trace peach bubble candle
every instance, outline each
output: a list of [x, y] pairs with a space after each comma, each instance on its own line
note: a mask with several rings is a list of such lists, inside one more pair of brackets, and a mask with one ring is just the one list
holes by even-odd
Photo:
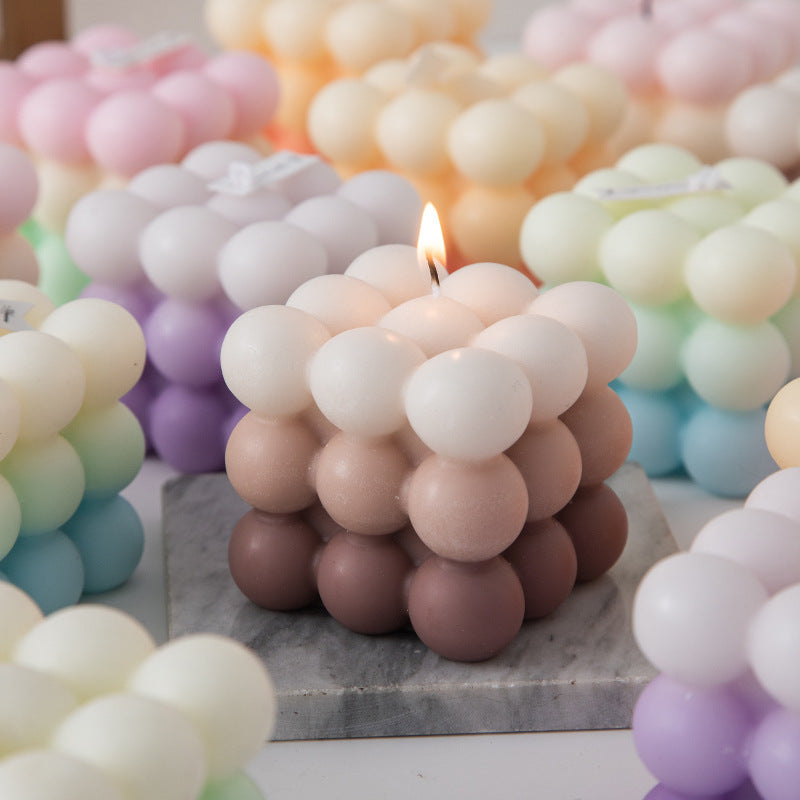
[[517, 54], [482, 59], [463, 46], [438, 43], [422, 47], [405, 60], [381, 61], [360, 78], [345, 78], [328, 84], [312, 99], [308, 119], [309, 134], [316, 148], [344, 174], [377, 167], [394, 169], [414, 182], [424, 199], [435, 203], [443, 217], [452, 267], [476, 261], [493, 261], [521, 267], [518, 240], [520, 223], [535, 200], [554, 191], [570, 188], [586, 171], [612, 162], [604, 144], [622, 119], [627, 98], [621, 82], [605, 69], [587, 64], [570, 66], [548, 77], [540, 64]]
[[800, 256], [800, 187], [789, 182], [773, 165], [755, 159], [730, 157], [706, 169], [693, 154], [674, 145], [652, 144], [633, 149], [612, 168], [591, 173], [571, 191], [546, 197], [531, 210], [522, 227], [521, 246], [527, 265], [549, 285], [578, 279], [605, 281], [629, 300], [638, 323], [639, 343], [635, 357], [619, 379], [619, 391], [633, 418], [634, 436], [631, 454], [652, 475], [664, 475], [682, 467], [705, 489], [722, 495], [743, 496], [776, 467], [764, 444], [763, 430], [766, 405], [790, 376], [800, 375], [800, 304], [797, 299]]
[[704, 161], [714, 162], [732, 154], [725, 136], [725, 113], [734, 98], [750, 86], [772, 80], [800, 57], [800, 5], [791, 0], [609, 0], [574, 0], [545, 5], [532, 14], [523, 32], [523, 49], [553, 71], [569, 64], [587, 62], [604, 66], [622, 79], [632, 95], [625, 120], [612, 142], [619, 154], [648, 140], [683, 145]]
[[269, 136], [292, 149], [308, 149], [306, 115], [311, 98], [327, 83], [337, 78], [358, 76], [386, 59], [403, 59], [425, 42], [448, 40], [474, 49], [477, 35], [490, 15], [491, 0], [443, 0], [435, 4], [422, 0], [239, 0], [206, 0], [204, 10], [206, 25], [212, 37], [226, 50], [249, 50], [268, 56], [275, 67], [280, 81], [281, 99]]
[[263, 747], [274, 727], [276, 708], [273, 684], [261, 661], [243, 645], [221, 636], [200, 634], [182, 637], [158, 647], [150, 635], [132, 616], [104, 606], [84, 605], [55, 612], [46, 618], [28, 595], [7, 583], [0, 582], [0, 679], [5, 697], [0, 712], [0, 796], [13, 800], [39, 800], [47, 797], [87, 800], [263, 800], [261, 793], [243, 771], [245, 764]]
[[585, 281], [567, 284], [542, 295], [527, 277], [506, 265], [477, 262], [447, 276], [440, 250], [422, 245], [421, 257], [412, 247], [375, 248], [354, 259], [343, 275], [315, 277], [297, 288], [284, 305], [257, 306], [237, 319], [226, 334], [221, 353], [223, 375], [232, 392], [250, 411], [234, 429], [227, 444], [226, 467], [232, 486], [253, 508], [236, 525], [229, 544], [230, 571], [243, 593], [262, 608], [299, 609], [320, 598], [330, 615], [354, 631], [376, 634], [411, 626], [430, 649], [453, 660], [482, 660], [500, 652], [514, 638], [524, 619], [546, 616], [568, 596], [575, 582], [592, 580], [605, 572], [620, 556], [627, 534], [627, 516], [616, 494], [603, 483], [625, 460], [632, 436], [627, 411], [607, 384], [624, 370], [636, 347], [635, 319], [620, 296], [607, 287]]
[[[370, 171], [343, 182], [331, 167], [318, 158], [284, 151], [268, 159], [242, 143], [212, 141], [192, 150], [179, 165], [157, 165], [135, 176], [126, 189], [105, 189], [82, 197], [69, 216], [65, 242], [74, 261], [92, 280], [83, 295], [110, 299], [126, 307], [143, 325], [149, 361], [145, 376], [126, 400], [137, 414], [157, 454], [183, 472], [211, 471], [223, 468], [225, 440], [244, 411], [224, 387], [218, 353], [227, 328], [241, 312], [263, 304], [284, 303], [305, 280], [322, 275], [334, 282], [357, 255], [375, 246], [393, 247], [414, 241], [421, 213], [420, 197], [407, 181], [390, 172]], [[341, 304], [369, 313], [371, 299], [357, 292], [341, 297]]]
[[46, 613], [78, 601], [82, 594], [106, 591], [126, 582], [139, 562], [144, 542], [142, 526], [134, 509], [118, 494], [137, 474], [144, 458], [144, 437], [136, 417], [118, 400], [136, 383], [144, 365], [144, 337], [135, 319], [120, 306], [101, 299], [79, 299], [56, 309], [43, 293], [27, 283], [0, 279], [0, 571], [6, 579], [28, 591]]

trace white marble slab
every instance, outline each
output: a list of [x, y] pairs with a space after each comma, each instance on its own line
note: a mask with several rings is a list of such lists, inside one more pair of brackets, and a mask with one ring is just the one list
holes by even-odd
[[495, 659], [477, 664], [459, 664], [437, 657], [408, 632], [370, 638], [350, 632], [318, 609], [286, 613], [261, 610], [243, 597], [228, 574], [226, 552], [230, 531], [248, 507], [234, 492], [224, 474], [184, 476], [167, 483], [163, 492], [169, 624], [171, 637], [204, 630], [231, 636], [258, 651], [273, 676], [279, 698], [279, 719], [275, 739], [284, 740], [437, 734], [604, 729], [628, 727], [637, 694], [656, 674], [633, 642], [629, 622], [633, 593], [648, 566], [677, 549], [646, 476], [637, 465], [627, 464], [609, 481], [627, 508], [631, 532], [624, 553], [610, 573], [594, 583], [577, 587], [565, 603], [548, 619], [526, 623], [515, 641]]

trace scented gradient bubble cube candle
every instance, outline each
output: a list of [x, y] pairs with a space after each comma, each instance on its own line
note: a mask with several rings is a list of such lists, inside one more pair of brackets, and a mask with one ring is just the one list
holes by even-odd
[[535, 200], [554, 191], [570, 188], [586, 171], [612, 163], [604, 144], [623, 118], [626, 98], [622, 83], [604, 68], [586, 64], [571, 65], [549, 76], [539, 64], [518, 54], [481, 59], [470, 50], [450, 44], [433, 44], [420, 49], [407, 59], [379, 62], [360, 78], [346, 78], [328, 84], [312, 99], [308, 119], [309, 134], [317, 149], [345, 174], [374, 167], [392, 168], [412, 181], [425, 199], [434, 203], [442, 214], [452, 266], [487, 260], [521, 267], [518, 240], [520, 223]]
[[12, 800], [40, 800], [44, 798], [76, 798], [91, 800], [263, 800], [262, 794], [242, 770], [270, 737], [277, 712], [272, 681], [258, 658], [243, 645], [221, 636], [200, 634], [181, 637], [159, 647], [138, 621], [123, 612], [103, 606], [84, 605], [59, 611], [46, 618], [28, 595], [14, 587], [0, 581], [0, 681], [5, 695], [0, 714], [0, 796]]
[[[429, 648], [450, 659], [468, 661], [490, 658], [510, 643], [524, 620], [547, 616], [569, 595], [576, 581], [592, 581], [615, 563], [627, 538], [627, 515], [615, 493], [603, 483], [626, 459], [631, 435], [629, 416], [608, 383], [625, 368], [636, 347], [635, 319], [621, 298], [609, 288], [589, 282], [569, 283], [540, 296], [532, 281], [511, 267], [492, 263], [471, 264], [448, 276], [431, 255], [423, 272], [413, 247], [367, 250], [340, 276], [320, 276], [300, 286], [285, 304], [251, 309], [235, 321], [222, 342], [222, 371], [232, 392], [251, 410], [233, 430], [226, 451], [227, 474], [234, 488], [253, 507], [233, 529], [229, 546], [229, 569], [240, 590], [257, 605], [274, 610], [301, 609], [319, 598], [331, 616], [354, 631], [375, 635], [410, 626]], [[439, 277], [432, 294], [429, 267]]]
[[6, 579], [28, 591], [46, 613], [78, 601], [83, 593], [103, 592], [127, 581], [141, 557], [145, 537], [137, 513], [119, 493], [137, 475], [144, 457], [144, 437], [134, 414], [118, 400], [136, 383], [144, 365], [144, 339], [136, 320], [124, 309], [105, 300], [79, 299], [57, 309], [36, 287], [16, 280], [0, 280], [0, 569]]
[[[259, 132], [271, 118], [278, 101], [277, 79], [270, 63], [254, 53], [230, 53], [208, 57], [187, 37], [162, 34], [143, 41], [131, 31], [113, 24], [88, 28], [69, 42], [45, 42], [30, 47], [16, 61], [0, 63], [0, 140], [24, 146], [36, 161], [40, 185], [30, 235], [42, 255], [43, 266], [64, 261], [54, 253], [53, 234], [62, 234], [69, 210], [80, 197], [103, 185], [119, 185], [149, 166], [178, 160], [201, 143], [222, 138], [257, 142], [268, 153], [271, 149]], [[77, 296], [79, 285], [67, 299]]]
[[[220, 369], [219, 348], [229, 325], [242, 311], [265, 304], [285, 302], [302, 282], [316, 276], [339, 273], [361, 252], [375, 246], [414, 242], [418, 229], [422, 203], [411, 184], [391, 172], [369, 171], [343, 183], [332, 168], [315, 157], [284, 152], [264, 161], [256, 150], [241, 143], [215, 142], [196, 147], [179, 165], [158, 165], [135, 176], [126, 189], [110, 189], [89, 194], [77, 203], [67, 224], [66, 243], [75, 263], [93, 280], [83, 294], [114, 300], [130, 310], [143, 326], [148, 350], [148, 367], [142, 380], [125, 400], [136, 412], [158, 456], [185, 473], [211, 471], [223, 468], [225, 440], [244, 411], [226, 389]], [[345, 302], [361, 304], [361, 298], [353, 294]]]
[[797, 299], [800, 219], [799, 187], [789, 183], [775, 167], [755, 159], [733, 158], [721, 161], [710, 171], [686, 150], [660, 143], [636, 148], [619, 160], [614, 168], [593, 173], [577, 184], [574, 191], [545, 198], [532, 209], [521, 230], [522, 251], [529, 268], [548, 285], [577, 279], [606, 281], [630, 302], [638, 323], [639, 341], [636, 355], [619, 380], [619, 392], [633, 418], [634, 436], [631, 455], [651, 475], [666, 475], [683, 466], [692, 478], [711, 492], [742, 497], [775, 468], [763, 439], [765, 406], [783, 384], [800, 369], [800, 304]]
[[475, 39], [490, 14], [492, 0], [446, 0], [436, 3], [419, 0], [340, 0], [205, 0], [205, 21], [210, 34], [224, 48], [230, 50], [248, 50], [267, 55], [275, 66], [280, 82], [281, 100], [273, 122], [269, 128], [270, 138], [291, 149], [309, 149], [305, 116], [312, 98], [325, 84], [334, 79], [361, 75], [379, 62], [389, 59], [403, 59], [425, 42], [445, 40], [456, 42], [475, 49]]
[[619, 153], [651, 140], [683, 145], [705, 161], [714, 162], [732, 154], [725, 139], [725, 111], [733, 99], [750, 85], [770, 80], [792, 65], [800, 55], [800, 5], [790, 0], [573, 0], [545, 6], [533, 13], [523, 33], [523, 50], [552, 70], [573, 63], [586, 61], [604, 66], [622, 78], [632, 95], [626, 118], [613, 142]]
[[643, 578], [634, 600], [633, 631], [642, 652], [662, 673], [641, 694], [633, 714], [634, 743], [644, 763], [661, 783], [647, 798], [666, 800], [702, 797], [711, 800], [782, 800], [796, 796], [800, 780], [800, 676], [797, 669], [800, 647], [797, 619], [800, 612], [800, 445], [797, 420], [800, 409], [800, 380], [787, 384], [774, 398], [767, 413], [766, 436], [770, 451], [782, 469], [765, 478], [748, 496], [743, 507], [719, 515], [700, 529], [689, 551], [658, 562]]

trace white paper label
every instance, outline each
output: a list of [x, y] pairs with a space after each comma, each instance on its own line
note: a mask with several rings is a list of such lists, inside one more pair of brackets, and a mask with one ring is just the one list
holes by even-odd
[[731, 184], [723, 177], [716, 167], [706, 166], [699, 171], [684, 180], [650, 185], [612, 188], [598, 188], [594, 190], [599, 200], [622, 200], [655, 199], [695, 193], [708, 192], [732, 188]]
[[223, 177], [208, 184], [208, 188], [212, 191], [239, 196], [245, 196], [253, 193], [259, 189], [279, 182], [308, 168], [321, 160], [318, 156], [295, 153], [291, 151], [280, 151], [269, 157], [256, 163], [234, 161], [229, 165], [227, 173]]
[[12, 300], [0, 299], [0, 329], [11, 331], [33, 330], [33, 327], [23, 317], [34, 307], [33, 303]]
[[128, 47], [94, 51], [90, 58], [92, 66], [123, 69], [146, 63], [166, 54], [179, 51], [191, 43], [192, 38], [189, 34], [163, 31]]

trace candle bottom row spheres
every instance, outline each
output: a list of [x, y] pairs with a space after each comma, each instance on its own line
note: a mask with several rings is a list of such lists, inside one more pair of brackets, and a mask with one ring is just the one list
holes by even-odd
[[[626, 367], [635, 349], [634, 315], [612, 289], [588, 282], [565, 285], [540, 296], [532, 282], [516, 270], [497, 264], [472, 264], [441, 280], [440, 296], [428, 296], [414, 250], [377, 248], [360, 256], [342, 276], [322, 276], [301, 286], [284, 306], [265, 306], [246, 312], [230, 327], [222, 347], [222, 372], [232, 393], [251, 410], [235, 427], [226, 446], [226, 469], [233, 488], [252, 508], [235, 527], [229, 545], [230, 572], [243, 593], [258, 605], [275, 610], [299, 609], [320, 600], [333, 617], [355, 631], [377, 635], [410, 626], [427, 646], [444, 657], [466, 662], [496, 655], [512, 641], [523, 621], [548, 615], [566, 599], [576, 581], [590, 581], [607, 571], [621, 555], [627, 536], [627, 517], [621, 501], [603, 482], [625, 462], [631, 439], [630, 419], [620, 399], [607, 384]], [[337, 300], [357, 291], [372, 302], [352, 307]]]

